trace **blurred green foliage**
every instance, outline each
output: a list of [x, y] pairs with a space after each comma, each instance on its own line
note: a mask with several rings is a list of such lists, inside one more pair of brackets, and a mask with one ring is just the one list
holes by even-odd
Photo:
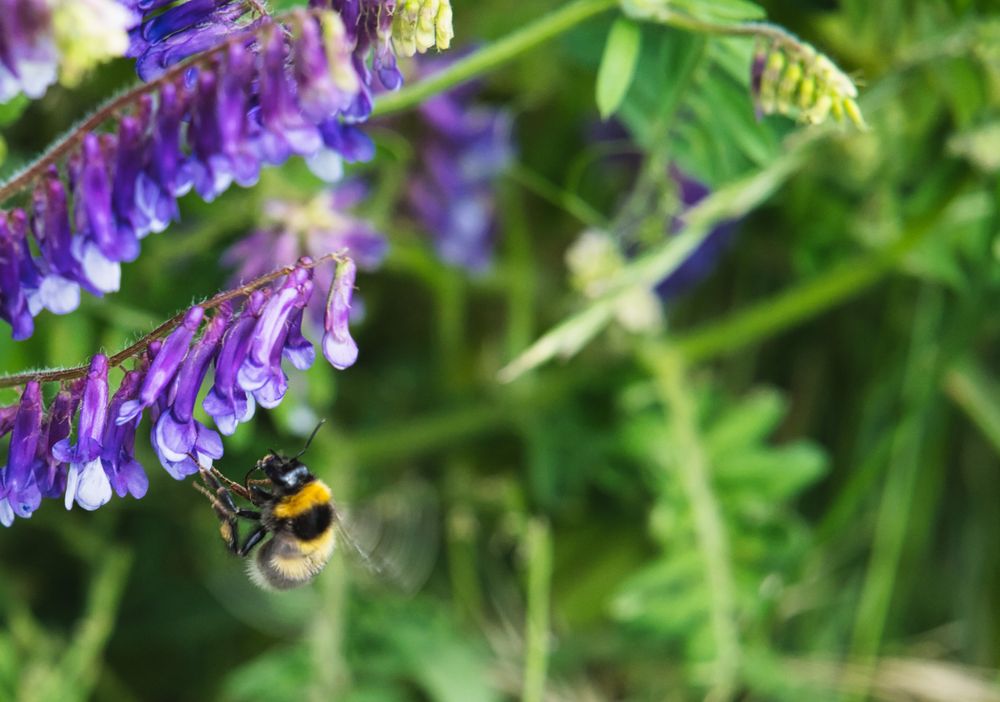
[[[515, 110], [518, 161], [497, 189], [502, 215], [494, 270], [474, 279], [435, 260], [424, 234], [398, 213], [415, 137], [405, 116], [377, 126], [378, 158], [357, 170], [374, 185], [366, 212], [392, 239], [386, 269], [358, 279], [366, 310], [358, 365], [341, 375], [322, 365], [292, 377], [291, 398], [229, 439], [222, 470], [237, 477], [270, 447], [296, 450], [318, 415], [328, 419], [307, 461], [347, 505], [377, 504], [380, 496], [400, 494], [440, 523], [440, 537], [412, 529], [396, 548], [434, 566], [420, 592], [406, 597], [344, 557], [304, 590], [275, 596], [255, 590], [218, 540], [214, 515], [188, 485], [169, 480], [144, 447], [152, 485], [143, 501], [115, 501], [93, 514], [50, 505], [0, 535], [0, 700], [309, 700], [471, 702], [501, 700], [1000, 700], [1000, 522], [997, 518], [1000, 423], [996, 378], [1000, 268], [1000, 9], [986, 0], [760, 2], [769, 16], [825, 52], [860, 82], [868, 131], [810, 131], [779, 117], [755, 121], [747, 87], [752, 40], [703, 36], [652, 24], [614, 25], [620, 13], [606, 12], [485, 77], [488, 100]], [[498, 370], [554, 325], [592, 304], [572, 290], [561, 256], [585, 226], [607, 226], [624, 240], [659, 246], [673, 205], [666, 165], [673, 162], [721, 190], [782, 160], [791, 165], [741, 220], [738, 236], [710, 279], [667, 306], [667, 331], [644, 338], [610, 325], [567, 362], [545, 365], [506, 385], [497, 381]], [[116, 350], [178, 309], [227, 285], [218, 254], [252, 227], [267, 198], [306, 198], [321, 186], [294, 162], [250, 190], [234, 190], [210, 205], [188, 198], [181, 223], [147, 241], [141, 259], [125, 267], [122, 291], [66, 317], [41, 316], [30, 342], [0, 341], [3, 371], [79, 363], [98, 349]], [[42, 101], [2, 108], [7, 171], [23, 162], [130, 75], [121, 61], [74, 92], [54, 88]], [[454, 0], [457, 45], [492, 42], [561, 4]], [[682, 5], [711, 20], [754, 15], [752, 3], [686, 0]], [[628, 136], [597, 141], [598, 107], [619, 116]], [[633, 78], [623, 88], [608, 77], [595, 84], [603, 55]], [[413, 478], [432, 488], [433, 500], [407, 496]]]

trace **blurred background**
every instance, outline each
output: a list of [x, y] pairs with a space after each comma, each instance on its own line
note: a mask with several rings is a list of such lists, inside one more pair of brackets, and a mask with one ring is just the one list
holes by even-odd
[[[250, 267], [246, 237], [292, 255], [316, 234], [385, 236], [387, 249], [363, 262], [354, 330], [362, 354], [356, 366], [339, 374], [324, 363], [291, 375], [290, 398], [229, 438], [219, 469], [237, 480], [269, 449], [297, 452], [320, 417], [327, 420], [305, 457], [389, 565], [381, 577], [344, 552], [309, 587], [280, 595], [256, 590], [219, 540], [216, 519], [201, 495], [161, 471], [144, 438], [137, 443], [152, 484], [144, 500], [115, 500], [94, 514], [49, 504], [0, 534], [0, 700], [300, 700], [482, 702], [505, 700], [1000, 700], [997, 668], [1000, 638], [1000, 404], [996, 376], [1000, 274], [1000, 8], [989, 0], [761, 1], [769, 17], [820, 49], [857, 80], [869, 129], [809, 130], [779, 115], [756, 120], [748, 86], [753, 40], [707, 37], [644, 24], [636, 76], [615, 117], [602, 122], [595, 103], [595, 78], [615, 11], [596, 17], [427, 107], [372, 121], [377, 156], [331, 189], [296, 160], [209, 204], [187, 197], [180, 222], [148, 240], [139, 260], [123, 268], [123, 290], [63, 318], [43, 313], [29, 342], [0, 341], [2, 371], [82, 363], [99, 348], [114, 352], [178, 310], [229, 285]], [[791, 165], [776, 190], [700, 248], [686, 270], [628, 308], [578, 353], [501, 383], [497, 372], [548, 329], [594, 303], [588, 283], [675, 234], [692, 188], [713, 192], [785, 161]], [[77, 89], [52, 88], [42, 101], [3, 108], [7, 174], [104, 98], [135, 79], [128, 61], [108, 64]], [[451, 56], [506, 36], [562, 3], [454, 0], [456, 50], [405, 69], [413, 82]], [[460, 122], [439, 118], [451, 106]]]

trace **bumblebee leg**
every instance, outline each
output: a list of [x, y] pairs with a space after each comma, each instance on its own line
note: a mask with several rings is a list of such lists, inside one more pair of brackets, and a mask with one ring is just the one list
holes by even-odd
[[213, 466], [208, 469], [208, 470], [215, 479], [216, 484], [225, 483], [229, 490], [235, 493], [243, 499], [250, 500], [250, 495], [247, 489], [242, 485], [230, 479]]
[[[258, 505], [268, 502], [274, 499], [273, 494], [259, 486], [251, 483], [248, 488], [248, 491], [250, 495], [250, 500], [253, 504]], [[270, 480], [266, 482], [270, 485]]]
[[258, 526], [254, 531], [249, 534], [242, 547], [239, 548], [235, 553], [241, 557], [246, 557], [255, 546], [266, 536], [267, 532], [263, 526]]
[[[205, 469], [200, 469], [200, 476], [207, 486], [213, 490], [216, 497], [231, 514], [238, 517], [259, 521], [261, 516], [257, 511], [243, 509], [238, 507], [233, 499], [231, 492], [223, 485], [218, 480], [217, 475], [222, 476], [214, 468], [211, 472]], [[242, 497], [242, 487], [237, 485], [241, 491], [236, 493]]]
[[239, 541], [238, 520], [236, 514], [220, 501], [214, 494], [201, 484], [193, 483], [193, 487], [209, 499], [219, 520], [220, 535], [229, 551], [234, 554], [239, 554]]

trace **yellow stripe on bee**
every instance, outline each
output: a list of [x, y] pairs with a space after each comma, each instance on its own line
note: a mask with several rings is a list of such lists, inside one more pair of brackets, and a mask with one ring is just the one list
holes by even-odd
[[330, 502], [332, 496], [328, 487], [321, 480], [313, 480], [296, 493], [282, 498], [274, 508], [272, 514], [278, 518], [293, 518], [318, 505]]

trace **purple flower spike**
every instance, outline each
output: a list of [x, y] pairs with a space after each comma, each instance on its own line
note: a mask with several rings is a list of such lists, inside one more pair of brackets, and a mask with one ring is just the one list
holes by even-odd
[[31, 381], [26, 385], [21, 397], [15, 417], [8, 453], [6, 468], [0, 476], [0, 523], [9, 527], [15, 515], [28, 519], [41, 502], [41, 493], [35, 484], [31, 470], [40, 436], [43, 409], [39, 382]]
[[196, 306], [189, 310], [181, 324], [167, 338], [153, 360], [146, 374], [138, 398], [123, 403], [115, 421], [119, 424], [123, 424], [137, 417], [144, 408], [151, 406], [167, 387], [187, 354], [189, 346], [203, 319], [204, 309]]
[[60, 391], [50, 407], [46, 426], [43, 430], [43, 436], [47, 437], [45, 441], [40, 440], [36, 450], [36, 457], [33, 470], [36, 482], [43, 497], [53, 499], [63, 496], [65, 492], [68, 465], [52, 456], [52, 449], [55, 444], [69, 437], [71, 432], [71, 423], [79, 405], [85, 381], [82, 379], [74, 382]]
[[74, 501], [86, 510], [95, 510], [111, 499], [111, 487], [101, 463], [102, 442], [106, 426], [108, 398], [108, 359], [101, 353], [92, 358], [84, 390], [77, 431], [77, 442], [75, 446], [70, 445], [69, 439], [63, 439], [52, 446], [52, 454], [56, 459], [70, 464], [67, 480], [65, 500], [66, 509], [71, 509]]
[[351, 259], [338, 263], [336, 273], [328, 295], [322, 343], [323, 352], [328, 361], [338, 370], [346, 369], [354, 364], [358, 356], [358, 348], [350, 333], [349, 326], [350, 312], [356, 274], [355, 264]]
[[[103, 468], [116, 494], [120, 497], [130, 494], [137, 499], [144, 496], [148, 488], [148, 479], [142, 467], [134, 457], [135, 434], [139, 423], [138, 417], [123, 424], [108, 422], [104, 433], [101, 457]], [[116, 416], [123, 403], [136, 397], [142, 382], [142, 373], [138, 371], [129, 371], [125, 376], [120, 386], [111, 401], [108, 412], [109, 416]]]
[[168, 398], [169, 409], [164, 410], [157, 420], [153, 434], [158, 453], [174, 463], [182, 461], [192, 452], [199, 435], [200, 423], [193, 418], [194, 404], [210, 363], [216, 352], [231, 317], [231, 306], [224, 304], [209, 323], [204, 334], [194, 345], [178, 372]]
[[259, 315], [265, 302], [265, 294], [261, 291], [255, 291], [250, 297], [237, 321], [232, 325], [224, 338], [220, 352], [216, 360], [214, 385], [203, 401], [204, 410], [212, 416], [219, 430], [225, 435], [232, 435], [239, 423], [248, 421], [253, 416], [256, 406], [253, 396], [244, 391], [237, 383], [238, 371], [247, 355]]

